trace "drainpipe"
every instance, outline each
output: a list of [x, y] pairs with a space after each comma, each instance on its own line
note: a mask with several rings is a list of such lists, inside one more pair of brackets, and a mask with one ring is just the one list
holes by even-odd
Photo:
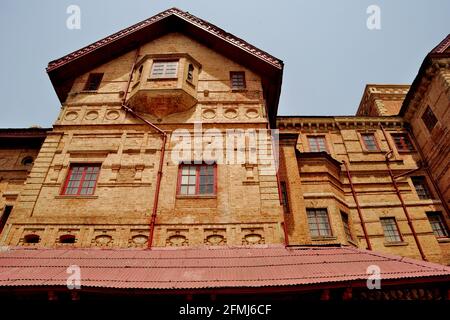
[[448, 217], [450, 217], [450, 210], [446, 201], [444, 197], [439, 188], [437, 183], [433, 177], [427, 161], [423, 153], [411, 128], [407, 127], [407, 130], [409, 134], [412, 138], [419, 153], [421, 159], [424, 165], [425, 170], [436, 191], [440, 201], [441, 201], [443, 207], [446, 212]]
[[358, 214], [361, 224], [366, 242], [368, 250], [372, 250], [372, 247], [369, 238], [364, 219], [362, 213], [361, 207], [360, 207], [356, 192], [352, 181], [352, 176], [348, 167], [347, 161], [343, 160], [342, 163], [344, 164], [349, 182], [354, 200], [355, 202]]
[[[280, 158], [278, 162], [278, 166], [276, 169], [276, 176], [279, 202], [282, 206], [283, 204], [281, 190], [281, 186], [279, 174], [279, 170], [278, 170], [280, 163]], [[284, 209], [283, 212], [283, 218], [282, 225], [284, 236], [284, 243], [285, 247], [289, 246], [289, 242], [287, 226], [285, 216]], [[270, 127], [269, 115], [267, 106], [265, 102], [264, 101], [264, 105], [266, 114], [267, 122], [266, 126], [269, 134], [272, 136], [272, 131]], [[272, 140], [271, 139], [272, 148], [273, 152], [275, 150], [274, 145]], [[274, 158], [276, 156], [273, 154]]]
[[165, 147], [167, 139], [167, 134], [162, 130], [149, 121], [138, 114], [127, 105], [126, 101], [133, 74], [140, 51], [140, 47], [137, 48], [135, 57], [134, 62], [132, 66], [124, 95], [121, 106], [125, 111], [131, 113], [134, 117], [139, 119], [156, 131], [162, 135], [162, 145], [160, 151], [160, 155], [159, 164], [156, 181], [156, 186], [155, 190], [153, 207], [152, 212], [150, 223], [150, 228], [148, 242], [148, 249], [152, 248], [153, 239], [159, 199], [160, 189], [165, 152]]
[[408, 222], [408, 224], [412, 232], [414, 239], [419, 251], [421, 256], [424, 261], [428, 261], [425, 255], [421, 245], [414, 227], [410, 216], [400, 191], [396, 182], [395, 176], [393, 174], [390, 164], [390, 158], [393, 154], [393, 150], [389, 141], [387, 137], [387, 134], [383, 126], [380, 124], [381, 129], [383, 133], [385, 140], [388, 142], [389, 150], [385, 155], [385, 159], [388, 171], [393, 185], [397, 195], [401, 203], [404, 212]]

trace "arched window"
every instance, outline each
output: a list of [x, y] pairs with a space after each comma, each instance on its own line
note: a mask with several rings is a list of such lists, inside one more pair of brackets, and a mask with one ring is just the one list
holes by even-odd
[[76, 237], [74, 235], [66, 234], [65, 235], [61, 235], [59, 238], [59, 242], [63, 244], [71, 244], [75, 243]]
[[24, 243], [35, 244], [40, 242], [40, 236], [35, 234], [29, 234], [24, 236]]

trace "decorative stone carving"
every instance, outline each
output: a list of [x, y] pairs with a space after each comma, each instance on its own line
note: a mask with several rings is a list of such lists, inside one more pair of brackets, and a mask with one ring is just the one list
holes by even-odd
[[85, 119], [88, 120], [93, 120], [97, 119], [99, 114], [98, 111], [94, 110], [90, 110], [92, 111], [88, 111], [85, 115]]
[[176, 230], [167, 230], [169, 235], [166, 240], [166, 245], [169, 246], [188, 246], [189, 244], [187, 237], [188, 230], [186, 229], [178, 229]]
[[226, 245], [227, 241], [226, 236], [226, 229], [205, 229], [205, 236], [204, 243], [207, 245], [211, 245], [215, 246], [222, 245]]
[[205, 119], [212, 119], [216, 117], [216, 111], [213, 109], [204, 109], [202, 112], [202, 117]]
[[229, 108], [224, 110], [224, 116], [229, 119], [232, 119], [237, 117], [238, 113], [237, 109], [233, 108]]
[[105, 118], [108, 120], [115, 120], [119, 118], [120, 114], [117, 110], [108, 110], [106, 113]]
[[114, 242], [114, 240], [112, 234], [116, 231], [113, 229], [110, 229], [106, 230], [95, 230], [94, 233], [94, 237], [91, 242], [94, 246], [105, 247], [109, 247], [113, 246]]
[[77, 119], [78, 117], [78, 112], [74, 111], [70, 111], [66, 112], [66, 113], [64, 117], [65, 120], [69, 121], [73, 121]]
[[259, 113], [257, 109], [255, 108], [250, 108], [246, 110], [245, 114], [247, 118], [253, 119], [259, 117]]
[[243, 245], [247, 245], [264, 244], [265, 240], [263, 234], [263, 228], [249, 228], [245, 229], [242, 229], [242, 232], [244, 235], [242, 239], [242, 243]]

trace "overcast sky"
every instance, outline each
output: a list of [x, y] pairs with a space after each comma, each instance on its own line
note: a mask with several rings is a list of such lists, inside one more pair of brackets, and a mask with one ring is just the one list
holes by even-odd
[[[279, 115], [350, 115], [356, 112], [365, 84], [370, 83], [408, 84], [412, 82], [425, 55], [450, 32], [450, 1], [364, 0], [295, 1], [231, 0], [222, 1], [210, 0], [170, 1], [144, 0], [123, 1], [109, 0], [69, 0], [26, 1], [22, 0], [0, 0], [0, 24], [1, 46], [0, 55], [1, 73], [0, 82], [1, 104], [0, 127], [28, 127], [32, 125], [51, 126], [57, 116], [60, 104], [45, 71], [48, 61], [53, 60], [171, 7], [178, 7], [210, 22], [283, 60], [285, 64], [283, 84], [279, 110]], [[71, 30], [66, 27], [67, 7], [72, 4], [81, 7], [81, 30]], [[381, 10], [381, 30], [368, 30], [366, 23], [369, 16], [366, 12], [369, 5], [377, 5]]]

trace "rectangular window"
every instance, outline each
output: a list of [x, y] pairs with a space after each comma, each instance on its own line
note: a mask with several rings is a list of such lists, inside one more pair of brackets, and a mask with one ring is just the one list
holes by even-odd
[[425, 111], [422, 115], [422, 120], [430, 133], [432, 133], [431, 132], [437, 123], [437, 119], [431, 108], [428, 105]]
[[206, 165], [208, 164], [194, 165], [183, 164], [179, 166], [178, 193], [180, 195], [214, 195], [216, 192], [216, 165]]
[[87, 91], [94, 91], [98, 90], [104, 74], [102, 73], [91, 73], [88, 78], [87, 82], [86, 82], [84, 90]]
[[344, 212], [341, 211], [341, 216], [345, 233], [346, 237], [347, 240], [351, 241], [353, 240], [352, 235], [350, 229], [348, 214]]
[[384, 236], [387, 242], [401, 242], [402, 240], [401, 236], [399, 232], [397, 224], [395, 218], [380, 218], [384, 233]]
[[441, 212], [427, 212], [427, 216], [428, 218], [433, 231], [436, 237], [448, 237], [448, 231], [446, 226], [443, 220]]
[[395, 133], [391, 134], [391, 135], [399, 152], [404, 152], [413, 151], [415, 150], [414, 147], [411, 142], [408, 135], [405, 133]]
[[6, 205], [1, 216], [0, 221], [0, 235], [3, 230], [6, 224], [11, 212], [13, 208], [13, 206]]
[[288, 199], [287, 188], [286, 184], [283, 180], [281, 183], [280, 181], [281, 192], [283, 208], [284, 209], [284, 213], [289, 213], [290, 211]]
[[328, 214], [326, 208], [321, 208], [317, 209], [313, 208], [308, 208], [307, 211], [308, 223], [310, 231], [312, 237], [332, 236], [332, 233], [329, 220]]
[[151, 77], [152, 78], [175, 78], [177, 77], [178, 69], [178, 61], [154, 61], [152, 66]]
[[231, 86], [233, 91], [234, 90], [242, 90], [246, 88], [245, 75], [245, 73], [243, 72], [230, 72]]
[[411, 177], [411, 179], [415, 188], [417, 194], [420, 199], [430, 199], [432, 198], [427, 185], [426, 180], [424, 176], [417, 176], [415, 177]]
[[373, 133], [365, 133], [360, 135], [362, 139], [364, 144], [365, 150], [370, 151], [379, 151], [378, 145], [376, 141], [375, 136]]
[[100, 164], [73, 164], [70, 168], [63, 192], [62, 194], [67, 195], [93, 195], [96, 185], [100, 169]]
[[311, 152], [327, 152], [326, 141], [324, 136], [308, 136], [308, 140], [310, 151]]

